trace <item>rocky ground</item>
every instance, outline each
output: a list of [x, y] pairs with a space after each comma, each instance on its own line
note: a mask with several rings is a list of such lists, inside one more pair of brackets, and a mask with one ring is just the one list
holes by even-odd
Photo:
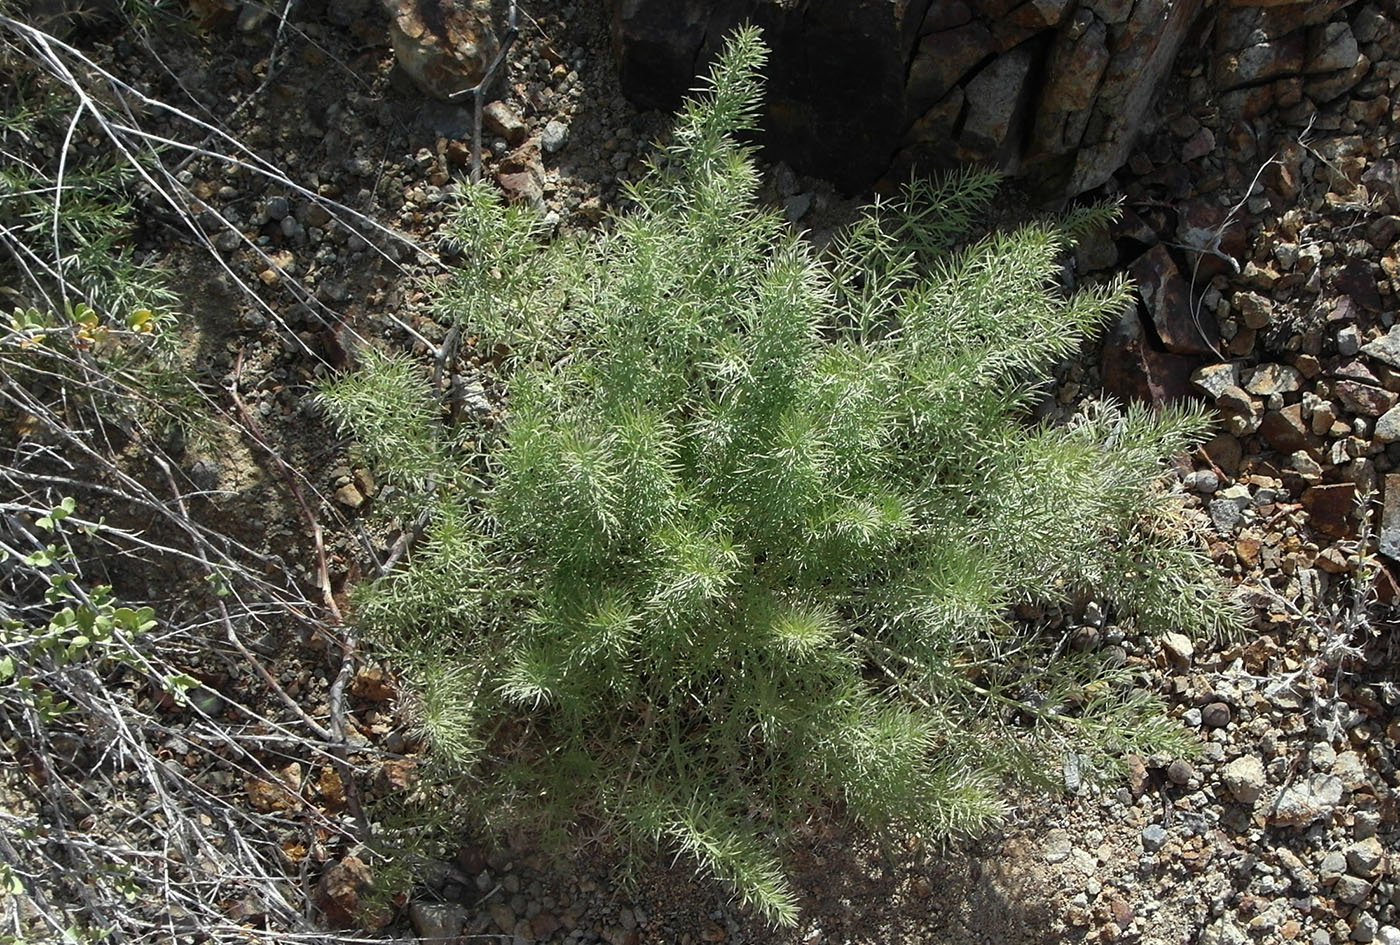
[[[1400, 309], [1399, 22], [1367, 3], [1342, 20], [1366, 69], [1345, 89], [1300, 86], [1295, 102], [1215, 101], [1190, 50], [1141, 145], [1102, 195], [1123, 197], [1124, 221], [1076, 251], [1073, 273], [1080, 281], [1128, 270], [1145, 299], [1096, 349], [1060, 365], [1042, 413], [1065, 415], [1098, 390], [1147, 399], [1199, 396], [1219, 410], [1220, 434], [1177, 466], [1182, 495], [1214, 560], [1251, 606], [1254, 620], [1242, 640], [1142, 639], [1095, 620], [1074, 627], [1077, 645], [1115, 649], [1202, 739], [1198, 758], [1131, 758], [1125, 785], [1086, 786], [1070, 768], [1062, 795], [1018, 797], [1014, 819], [996, 836], [938, 851], [910, 841], [885, 849], [821, 820], [806, 826], [792, 859], [805, 906], [799, 929], [776, 935], [682, 865], [653, 864], [625, 888], [606, 864], [473, 840], [401, 909], [379, 913], [388, 934], [522, 942], [889, 942], [1400, 943], [1396, 748], [1400, 743], [1400, 640], [1387, 623], [1400, 547]], [[426, 288], [445, 271], [435, 239], [471, 162], [469, 107], [430, 102], [394, 69], [382, 18], [362, 0], [298, 6], [290, 32], [275, 17], [212, 6], [203, 37], [165, 53], [173, 75], [149, 78], [154, 91], [170, 92], [175, 76], [196, 104], [222, 114], [241, 101], [231, 130], [306, 190], [277, 185], [234, 164], [193, 161], [182, 176], [229, 274], [212, 278], [197, 249], [172, 249], [198, 329], [200, 370], [239, 395], [289, 462], [303, 470], [328, 532], [331, 577], [337, 592], [358, 577], [361, 527], [382, 497], [371, 473], [318, 425], [306, 397], [320, 355], [333, 364], [354, 360], [354, 334], [417, 341], [419, 354], [443, 340]], [[527, 6], [498, 101], [487, 108], [484, 171], [560, 229], [593, 226], [614, 206], [665, 119], [635, 112], [617, 92], [601, 16], [590, 3]], [[393, 683], [367, 667], [355, 679], [351, 707], [370, 794], [396, 791], [412, 768], [415, 750], [390, 709]], [[242, 496], [239, 528], [295, 561], [307, 561], [254, 451], [226, 443], [198, 458], [209, 481]], [[351, 846], [329, 843], [302, 852], [328, 914], [348, 920], [371, 875]], [[766, 195], [822, 239], [851, 207], [826, 185], [771, 167]], [[342, 784], [289, 770], [282, 786], [244, 785], [254, 808], [289, 816], [300, 804], [334, 812], [344, 805]], [[300, 650], [282, 662], [281, 682], [316, 715], [328, 683], [316, 654]], [[483, 370], [467, 395], [492, 410], [492, 380]], [[377, 240], [366, 218], [404, 237]], [[326, 312], [343, 317], [346, 329], [327, 329]]]

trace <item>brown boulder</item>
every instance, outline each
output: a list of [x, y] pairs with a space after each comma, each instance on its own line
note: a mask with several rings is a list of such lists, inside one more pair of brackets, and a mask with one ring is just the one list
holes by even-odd
[[1302, 496], [1302, 504], [1309, 514], [1311, 527], [1317, 532], [1338, 538], [1351, 538], [1355, 531], [1355, 523], [1351, 515], [1355, 508], [1356, 488], [1353, 483], [1346, 482], [1338, 484], [1313, 486], [1305, 490]]
[[475, 87], [480, 81], [500, 48], [492, 26], [489, 0], [384, 0], [390, 19], [390, 36], [398, 65], [424, 93], [437, 99], [452, 100], [454, 93]]
[[1213, 313], [1193, 304], [1190, 289], [1164, 244], [1157, 244], [1131, 264], [1129, 271], [1159, 337], [1169, 352], [1190, 355], [1209, 355], [1216, 352], [1209, 338], [1219, 336]]
[[916, 114], [921, 114], [944, 96], [981, 61], [987, 57], [992, 44], [991, 31], [980, 22], [970, 22], [949, 30], [929, 34], [921, 39], [910, 68], [906, 94], [909, 109]]
[[1147, 342], [1140, 315], [1135, 309], [1130, 309], [1105, 338], [1101, 363], [1104, 390], [1121, 401], [1155, 404], [1172, 403], [1192, 396], [1191, 376], [1201, 365], [1201, 359], [1157, 350]]
[[1012, 130], [1021, 126], [1029, 103], [1031, 90], [1026, 81], [1033, 65], [1032, 51], [1025, 48], [1017, 48], [997, 58], [967, 83], [966, 90], [968, 106], [959, 142], [966, 160], [989, 160], [1014, 173], [1019, 163], [1020, 139], [1012, 136]]
[[330, 925], [340, 928], [355, 928], [378, 929], [388, 925], [393, 915], [387, 907], [374, 905], [370, 896], [374, 887], [372, 875], [368, 866], [356, 856], [348, 855], [325, 869], [316, 890], [315, 901]]
[[1266, 411], [1259, 428], [1259, 435], [1271, 448], [1286, 453], [1304, 450], [1314, 453], [1321, 449], [1322, 442], [1311, 433], [1306, 422], [1301, 418], [1302, 406], [1294, 403], [1279, 410]]

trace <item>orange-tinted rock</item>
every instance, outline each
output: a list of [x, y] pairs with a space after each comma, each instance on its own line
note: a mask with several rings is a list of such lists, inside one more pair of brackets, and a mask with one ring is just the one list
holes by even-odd
[[347, 855], [342, 860], [327, 867], [317, 887], [315, 900], [328, 923], [336, 927], [377, 929], [386, 926], [392, 918], [391, 912], [384, 906], [374, 907], [368, 900], [373, 888], [373, 880], [369, 867], [355, 855]]
[[390, 35], [398, 64], [422, 91], [435, 98], [451, 101], [453, 94], [477, 86], [499, 48], [491, 23], [490, 3], [485, 0], [384, 0], [391, 21]]

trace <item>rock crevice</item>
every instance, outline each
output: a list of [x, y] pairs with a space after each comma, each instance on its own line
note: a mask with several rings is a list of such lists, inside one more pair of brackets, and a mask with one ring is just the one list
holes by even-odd
[[968, 162], [989, 162], [1023, 178], [1028, 189], [1049, 202], [1074, 196], [1101, 185], [1126, 162], [1184, 44], [1207, 54], [1203, 88], [1229, 116], [1249, 120], [1267, 109], [1333, 100], [1365, 79], [1371, 64], [1362, 47], [1393, 28], [1393, 17], [1369, 2], [1356, 8], [1357, 0], [848, 0], [842, 3], [794, 4], [780, 0], [610, 0], [613, 39], [625, 94], [644, 107], [672, 108], [732, 27], [745, 20], [761, 26], [772, 49], [764, 143], [771, 157], [851, 191]]

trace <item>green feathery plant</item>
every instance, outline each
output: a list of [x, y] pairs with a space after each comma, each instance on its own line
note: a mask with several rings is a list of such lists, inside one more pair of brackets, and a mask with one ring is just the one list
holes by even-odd
[[546, 245], [534, 216], [483, 186], [467, 190], [454, 233], [468, 266], [442, 297], [442, 311], [504, 357], [508, 411], [501, 428], [445, 429], [422, 370], [403, 357], [382, 355], [323, 389], [324, 405], [392, 479], [420, 495], [433, 520], [407, 566], [362, 591], [357, 616], [419, 686], [421, 726], [448, 762], [484, 773], [539, 823], [602, 822], [620, 835], [659, 840], [685, 851], [775, 923], [793, 923], [797, 912], [774, 843], [811, 805], [837, 803], [858, 820], [939, 836], [977, 831], [1001, 816], [1004, 775], [1044, 780], [1070, 753], [1085, 771], [1107, 771], [1123, 751], [1189, 750], [1190, 738], [1099, 654], [1062, 653], [1043, 628], [1013, 618], [1018, 606], [1095, 599], [1121, 623], [1217, 631], [1233, 618], [1206, 559], [1183, 543], [1162, 478], [1162, 459], [1194, 442], [1207, 423], [1199, 410], [1097, 407], [1066, 426], [1028, 421], [1040, 370], [1129, 305], [1130, 289], [1121, 279], [1064, 298], [1052, 288], [1056, 262], [1077, 232], [1112, 213], [1101, 208], [954, 246], [996, 189], [993, 173], [972, 170], [908, 188], [902, 199], [876, 204], [825, 259], [755, 198], [759, 176], [750, 152], [731, 136], [755, 124], [765, 51], [755, 30], [741, 30], [726, 47], [705, 91], [686, 102], [670, 140], [608, 233]]

